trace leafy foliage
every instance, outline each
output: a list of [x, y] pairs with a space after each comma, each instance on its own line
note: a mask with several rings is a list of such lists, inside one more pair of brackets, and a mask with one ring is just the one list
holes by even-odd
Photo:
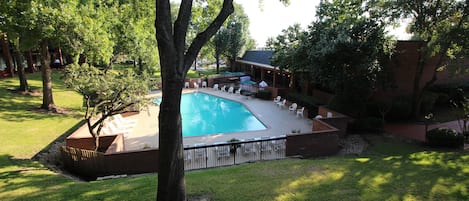
[[464, 135], [460, 134], [453, 129], [445, 128], [436, 128], [431, 130], [426, 133], [426, 138], [427, 142], [430, 146], [441, 147], [449, 147], [458, 148], [463, 146], [464, 144]]
[[272, 65], [277, 66], [282, 69], [289, 69], [293, 71], [298, 70], [302, 68], [307, 65], [307, 60], [298, 57], [304, 56], [305, 51], [303, 42], [307, 41], [306, 40], [306, 32], [302, 30], [299, 24], [295, 24], [281, 31], [283, 33], [275, 38], [269, 38], [266, 43], [267, 47], [274, 50], [274, 53], [271, 60]]
[[208, 46], [213, 46], [213, 54], [216, 60], [217, 70], [219, 66], [219, 60], [221, 56], [225, 57], [229, 60], [231, 65], [233, 65], [236, 58], [240, 56], [246, 49], [250, 49], [255, 46], [255, 42], [251, 37], [249, 31], [249, 19], [242, 6], [238, 4], [234, 3], [235, 9], [234, 13], [228, 18], [226, 22], [215, 35], [212, 39], [208, 44]]
[[[389, 1], [384, 4], [389, 11], [394, 17], [409, 18], [411, 19], [408, 29], [414, 35], [414, 39], [418, 39], [422, 41], [422, 45], [419, 49], [419, 60], [416, 69], [416, 73], [414, 77], [414, 82], [412, 98], [412, 108], [413, 116], [416, 117], [421, 113], [421, 105], [424, 93], [437, 79], [436, 75], [437, 71], [448, 69], [452, 72], [462, 73], [467, 72], [467, 68], [463, 64], [464, 58], [468, 56], [469, 51], [467, 47], [469, 43], [467, 36], [469, 30], [468, 15], [469, 14], [467, 1], [446, 1], [436, 0], [422, 1], [400, 0]], [[422, 81], [422, 74], [426, 71], [434, 72], [432, 78], [428, 81]], [[430, 59], [438, 60], [429, 65]]]
[[104, 125], [106, 118], [129, 109], [131, 107], [140, 108], [146, 104], [144, 97], [148, 91], [148, 78], [137, 75], [131, 71], [115, 73], [111, 72], [105, 73], [101, 70], [85, 63], [81, 66], [77, 64], [70, 64], [67, 68], [65, 84], [83, 95], [86, 107], [85, 119], [87, 123], [90, 132], [96, 141], [96, 149], [98, 148], [100, 132]]
[[364, 1], [333, 0], [335, 1], [322, 1], [316, 14], [318, 19], [310, 25], [307, 32], [302, 31], [298, 25], [291, 26], [275, 39], [269, 40], [269, 46], [274, 49], [273, 62], [281, 68], [302, 72], [305, 80], [312, 80], [316, 85], [320, 85], [325, 88], [334, 89], [336, 94], [335, 104], [342, 112], [354, 115], [361, 115], [359, 111], [365, 111], [365, 103], [375, 86], [385, 77], [386, 71], [383, 64], [389, 56], [392, 48], [392, 41], [385, 34], [385, 24], [382, 17], [377, 15], [370, 15], [370, 9], [363, 5]]
[[153, 72], [159, 63], [157, 45], [155, 36], [156, 32], [155, 27], [147, 25], [154, 23], [155, 17], [154, 11], [155, 7], [154, 1], [150, 0], [145, 0], [143, 1], [130, 1], [127, 3], [121, 3], [119, 7], [119, 19], [113, 29], [116, 39], [116, 44], [113, 55], [114, 55], [113, 60], [119, 55], [126, 55], [138, 63], [138, 68], [136, 69], [139, 74], [145, 71]]

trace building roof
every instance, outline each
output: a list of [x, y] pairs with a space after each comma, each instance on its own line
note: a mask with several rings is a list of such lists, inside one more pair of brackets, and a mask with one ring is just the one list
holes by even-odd
[[241, 59], [241, 60], [249, 62], [257, 63], [267, 65], [271, 65], [271, 59], [273, 52], [272, 50], [249, 50], [248, 52], [247, 50]]

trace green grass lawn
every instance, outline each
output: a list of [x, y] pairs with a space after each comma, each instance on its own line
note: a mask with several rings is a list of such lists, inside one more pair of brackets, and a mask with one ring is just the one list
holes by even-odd
[[[207, 195], [213, 200], [241, 200], [245, 201], [254, 200], [373, 200], [435, 200], [469, 200], [469, 152], [435, 151], [389, 138], [378, 136], [367, 136], [368, 140], [373, 144], [367, 153], [361, 156], [352, 156], [330, 157], [318, 159], [292, 159], [254, 163], [214, 169], [186, 172], [187, 192], [189, 196]], [[59, 78], [59, 73], [54, 71], [54, 97], [57, 105], [69, 109], [71, 114], [63, 115], [40, 114], [29, 110], [40, 106], [41, 97], [30, 96], [26, 97], [8, 92], [7, 88], [17, 87], [17, 79], [0, 79], [0, 98], [2, 106], [0, 112], [0, 140], [4, 143], [0, 147], [0, 200], [45, 200], [49, 201], [54, 200], [155, 200], [156, 194], [157, 174], [152, 174], [101, 181], [85, 182], [76, 181], [47, 169], [42, 164], [29, 159], [62, 135], [81, 120], [81, 96], [64, 88]], [[28, 75], [30, 84], [37, 88], [41, 86], [39, 74]]]

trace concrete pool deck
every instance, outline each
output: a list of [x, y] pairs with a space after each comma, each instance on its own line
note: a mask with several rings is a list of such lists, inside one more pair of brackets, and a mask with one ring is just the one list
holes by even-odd
[[[263, 130], [231, 133], [226, 133], [195, 137], [184, 137], [184, 146], [192, 146], [196, 144], [211, 144], [225, 142], [233, 138], [241, 140], [265, 137], [271, 137], [285, 135], [293, 130], [300, 130], [303, 132], [308, 132], [312, 130], [312, 121], [307, 118], [296, 117], [296, 113], [289, 112], [288, 107], [281, 109], [270, 100], [263, 100], [255, 98], [248, 98], [245, 96], [216, 91], [211, 88], [202, 88], [197, 91], [240, 102], [246, 106], [267, 128]], [[142, 111], [137, 115], [132, 116], [127, 118], [138, 119], [136, 126], [124, 141], [125, 151], [141, 150], [145, 148], [158, 148], [158, 123], [159, 105], [150, 104], [147, 110]], [[154, 92], [149, 97], [161, 97], [161, 92]], [[182, 93], [187, 93], [194, 92], [194, 89], [184, 89]]]

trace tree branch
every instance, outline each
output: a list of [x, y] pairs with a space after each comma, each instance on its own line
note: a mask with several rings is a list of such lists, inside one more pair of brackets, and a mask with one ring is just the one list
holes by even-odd
[[217, 32], [222, 25], [225, 20], [234, 12], [233, 0], [224, 0], [222, 9], [213, 22], [207, 28], [207, 29], [197, 35], [190, 46], [185, 54], [184, 58], [184, 62], [183, 66], [184, 70], [183, 72], [187, 72], [197, 56], [197, 54], [205, 43]]
[[158, 46], [161, 51], [163, 49], [167, 51], [175, 52], [175, 49], [171, 48], [174, 46], [170, 44], [173, 40], [172, 25], [171, 21], [170, 4], [169, 0], [157, 0], [156, 3], [156, 16], [155, 23], [156, 33], [156, 37], [158, 40]]
[[[185, 49], [186, 37], [189, 23], [191, 19], [192, 5], [192, 0], [182, 0], [181, 4], [179, 9], [178, 16], [174, 24], [174, 40], [173, 42], [175, 46], [176, 50], [178, 54], [178, 58], [183, 58], [183, 56]], [[178, 67], [178, 72], [182, 72], [184, 68], [180, 63]]]

